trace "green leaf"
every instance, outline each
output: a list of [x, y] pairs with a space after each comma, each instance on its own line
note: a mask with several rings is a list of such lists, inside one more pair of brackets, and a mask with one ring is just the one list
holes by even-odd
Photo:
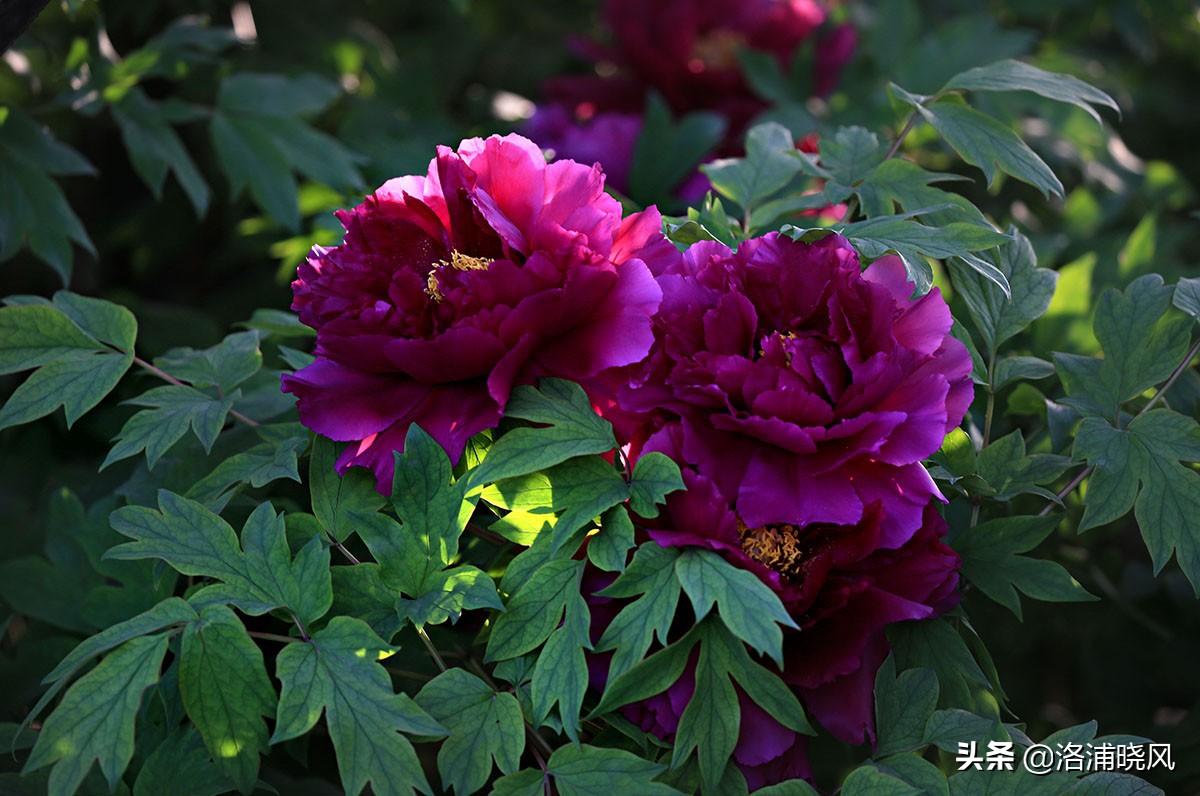
[[233, 789], [234, 785], [211, 759], [199, 732], [193, 727], [188, 726], [175, 729], [146, 759], [139, 772], [133, 787], [133, 796], [161, 796], [168, 793], [174, 796], [219, 796]]
[[[688, 662], [689, 656], [698, 641], [698, 632], [694, 628], [680, 640], [657, 651], [623, 673], [608, 678], [601, 700], [592, 711], [588, 718], [594, 718], [631, 703], [640, 701], [665, 691], [680, 678]], [[597, 651], [602, 649], [598, 644]]]
[[1053, 376], [1056, 371], [1053, 364], [1040, 358], [1029, 356], [1012, 356], [999, 359], [996, 364], [994, 389], [998, 391], [1012, 382], [1020, 380], [1037, 380]]
[[223, 426], [237, 394], [221, 399], [216, 399], [191, 387], [180, 385], [165, 385], [151, 389], [127, 403], [150, 408], [132, 415], [118, 433], [115, 444], [101, 465], [101, 471], [114, 462], [135, 455], [145, 449], [148, 466], [153, 469], [160, 457], [185, 435], [189, 427], [200, 441], [206, 452], [210, 451]]
[[583, 745], [567, 745], [556, 750], [547, 763], [546, 773], [553, 777], [561, 796], [611, 796], [615, 794], [637, 794], [641, 796], [681, 796], [680, 791], [652, 780], [666, 768], [660, 764], [645, 760], [627, 751]]
[[255, 430], [256, 434], [265, 441], [227, 458], [208, 475], [196, 482], [188, 492], [188, 496], [210, 505], [222, 505], [229, 489], [247, 483], [256, 488], [281, 478], [301, 482], [296, 461], [309, 443], [308, 431], [298, 423], [282, 423], [270, 425], [260, 425]]
[[125, 146], [135, 171], [150, 189], [155, 198], [161, 201], [163, 186], [168, 172], [172, 172], [187, 195], [198, 216], [203, 216], [211, 198], [211, 191], [171, 124], [171, 114], [169, 106], [151, 101], [139, 87], [133, 87], [117, 102], [111, 105], [112, 113], [120, 128]]
[[953, 270], [954, 286], [965, 302], [982, 340], [984, 349], [993, 354], [1002, 343], [1019, 333], [1044, 314], [1050, 305], [1057, 281], [1057, 275], [1054, 271], [1036, 267], [1036, 257], [1029, 239], [1011, 226], [1006, 233], [1012, 238], [1001, 246], [999, 268], [1010, 287], [1011, 298], [992, 280], [974, 271], [959, 267]]
[[1103, 347], [1105, 356], [1100, 376], [1117, 400], [1122, 402], [1165, 380], [1175, 369], [1191, 343], [1191, 322], [1181, 319], [1175, 322], [1160, 325], [1159, 321], [1169, 308], [1173, 290], [1164, 284], [1161, 276], [1151, 273], [1132, 282], [1123, 293], [1111, 289], [1104, 292], [1097, 305], [1093, 326], [1097, 338]]
[[438, 753], [438, 768], [444, 786], [451, 787], [458, 796], [474, 793], [484, 787], [491, 774], [493, 763], [506, 775], [517, 772], [525, 746], [525, 729], [520, 707], [516, 698], [510, 693], [497, 693], [480, 679], [462, 669], [450, 669], [425, 685], [414, 699], [418, 705], [449, 731], [450, 735], [443, 743]]
[[506, 433], [492, 446], [482, 464], [469, 475], [470, 486], [474, 487], [505, 478], [537, 472], [574, 457], [608, 452], [616, 446], [611, 425], [596, 414], [582, 388], [570, 382], [558, 379], [544, 378], [540, 384], [540, 391], [528, 386], [515, 388], [506, 407], [506, 416], [548, 425], [548, 428], [518, 428]]
[[874, 756], [878, 759], [900, 752], [916, 750], [923, 746], [925, 725], [936, 707], [939, 691], [937, 676], [931, 669], [923, 668], [910, 669], [896, 676], [894, 657], [889, 656], [879, 670], [875, 680], [875, 693], [877, 740]]
[[414, 423], [407, 430], [404, 453], [395, 453], [392, 503], [405, 528], [405, 533], [414, 536], [423, 543], [427, 557], [426, 573], [439, 570], [457, 556], [459, 538], [471, 515], [473, 504], [464, 501], [462, 484], [453, 484], [451, 465], [444, 448]]
[[725, 132], [726, 122], [719, 114], [708, 112], [689, 113], [677, 122], [672, 122], [670, 109], [658, 94], [652, 93], [647, 97], [642, 126], [633, 151], [633, 166], [630, 172], [630, 195], [645, 204], [669, 199], [673, 190], [691, 173], [704, 156], [718, 144]]
[[210, 127], [212, 142], [231, 185], [231, 194], [235, 197], [248, 187], [256, 203], [273, 219], [290, 231], [298, 230], [300, 223], [299, 196], [291, 165], [278, 147], [266, 126], [260, 122], [214, 113]]
[[275, 671], [282, 684], [275, 731], [270, 743], [278, 743], [308, 732], [324, 712], [337, 757], [342, 787], [349, 796], [357, 796], [369, 782], [377, 796], [393, 796], [418, 791], [429, 794], [430, 789], [412, 745], [400, 732], [429, 736], [445, 736], [449, 732], [426, 713], [410, 697], [394, 694], [389, 676], [377, 662], [395, 652], [362, 621], [338, 615], [306, 643], [289, 644], [278, 655]]
[[1021, 620], [1022, 612], [1017, 589], [1034, 599], [1058, 602], [1092, 601], [1098, 599], [1086, 591], [1058, 562], [1042, 559], [1034, 559], [1018, 555], [1030, 551], [1043, 541], [1060, 521], [1058, 517], [1019, 516], [994, 520], [961, 531], [955, 536], [952, 545], [962, 558], [962, 574], [987, 596], [1008, 608]]
[[1119, 107], [1110, 96], [1079, 79], [1069, 75], [1049, 72], [1019, 61], [1007, 59], [957, 74], [946, 83], [943, 90], [1010, 91], [1028, 91], [1049, 99], [1071, 104], [1084, 110], [1100, 124], [1101, 119], [1093, 106], [1104, 106], [1120, 113]]
[[637, 515], [647, 518], [657, 517], [658, 512], [657, 504], [662, 504], [667, 494], [685, 489], [678, 465], [665, 455], [657, 451], [640, 456], [634, 466], [629, 487], [630, 507]]
[[841, 785], [840, 793], [844, 796], [921, 796], [921, 791], [909, 785], [897, 777], [892, 776], [873, 766], [865, 765], [853, 770]]
[[1200, 277], [1194, 278], [1180, 278], [1175, 288], [1172, 298], [1172, 302], [1174, 306], [1187, 314], [1200, 321]]
[[545, 784], [549, 776], [540, 770], [527, 769], [500, 778], [493, 785], [492, 796], [543, 796]]
[[132, 362], [132, 354], [108, 353], [97, 352], [77, 358], [55, 360], [41, 367], [16, 389], [0, 411], [0, 430], [33, 421], [51, 413], [62, 405], [68, 427], [108, 395], [128, 370]]
[[675, 573], [692, 603], [698, 623], [716, 604], [723, 622], [730, 631], [760, 653], [768, 655], [782, 668], [782, 632], [779, 625], [794, 628], [798, 627], [773, 591], [751, 573], [733, 566], [711, 550], [688, 549], [675, 561]]
[[937, 710], [930, 718], [926, 726], [923, 741], [928, 744], [932, 744], [947, 752], [955, 753], [960, 742], [980, 741], [993, 738], [993, 733], [1001, 726], [998, 718], [988, 718], [959, 709]]
[[229, 608], [222, 605], [210, 605], [201, 610], [199, 619], [186, 627], [182, 638], [179, 662], [179, 687], [185, 710], [200, 733], [213, 759], [244, 794], [252, 791], [258, 776], [260, 754], [267, 750], [269, 734], [263, 717], [273, 715], [276, 705], [275, 693], [267, 674], [261, 652], [247, 634], [246, 629]]
[[577, 585], [582, 573], [582, 562], [570, 559], [550, 561], [537, 569], [512, 596], [507, 604], [505, 613], [498, 618], [492, 630], [485, 660], [490, 662], [519, 656], [535, 648], [546, 640], [558, 625], [572, 593], [577, 593]]
[[879, 769], [898, 778], [915, 787], [925, 796], [949, 796], [947, 777], [937, 766], [915, 753], [895, 755], [884, 759], [876, 764]]
[[885, 153], [875, 134], [862, 127], [840, 127], [833, 137], [823, 137], [820, 142], [820, 160], [822, 167], [827, 170], [834, 181], [845, 186], [854, 186], [867, 178], [885, 160]]
[[588, 539], [587, 554], [589, 562], [603, 570], [613, 572], [624, 572], [628, 551], [635, 546], [634, 527], [624, 506], [613, 506], [602, 514], [599, 530]]
[[914, 101], [912, 95], [896, 93], [915, 107], [966, 162], [981, 168], [989, 185], [993, 184], [998, 173], [1004, 172], [1041, 190], [1044, 195], [1064, 196], [1062, 184], [1047, 165], [1011, 128], [963, 103], [943, 100], [929, 104]]
[[258, 116], [280, 117], [309, 116], [319, 113], [329, 106], [341, 92], [336, 84], [311, 74], [292, 78], [277, 74], [243, 72], [239, 71], [228, 76], [222, 82], [217, 101], [218, 107], [228, 112]]
[[59, 705], [43, 724], [36, 743], [23, 769], [26, 773], [54, 763], [48, 788], [53, 795], [73, 793], [87, 774], [94, 760], [98, 761], [111, 790], [115, 788], [132, 757], [134, 749], [134, 724], [144, 691], [158, 681], [169, 638], [164, 634], [131, 639], [105, 657], [97, 667], [73, 684]]
[[245, 522], [240, 547], [232, 528], [220, 517], [198, 503], [162, 489], [158, 494], [159, 510], [129, 505], [112, 513], [112, 528], [135, 540], [110, 549], [105, 558], [121, 559], [160, 558], [185, 575], [212, 577], [223, 581], [223, 585], [209, 586], [192, 596], [193, 603], [229, 602], [250, 615], [258, 615], [279, 607], [287, 607], [306, 623], [322, 617], [332, 602], [328, 551], [316, 536], [291, 560], [283, 517], [275, 514], [269, 502], [260, 504]]
[[396, 600], [397, 617], [401, 620], [411, 620], [414, 625], [439, 624], [446, 621], [456, 622], [465, 610], [484, 608], [504, 610], [504, 606], [498, 594], [494, 580], [482, 570], [470, 565], [465, 565], [432, 574], [422, 586], [420, 595], [414, 600]]
[[1069, 457], [1047, 454], [1027, 455], [1023, 434], [1019, 429], [995, 441], [979, 452], [977, 473], [994, 491], [993, 498], [1006, 502], [1021, 494], [1032, 493], [1057, 501], [1058, 497], [1041, 486], [1055, 480], [1073, 465]]
[[893, 215], [898, 207], [902, 211], [914, 211], [924, 208], [943, 207], [923, 215], [927, 222], [939, 225], [955, 221], [986, 222], [977, 208], [968, 200], [957, 194], [933, 187], [936, 183], [964, 180], [963, 176], [928, 171], [907, 160], [894, 158], [878, 165], [854, 190], [860, 200], [863, 214], [868, 218]]
[[786, 186], [802, 170], [802, 161], [795, 155], [795, 146], [790, 130], [777, 123], [772, 122], [752, 127], [746, 137], [746, 157], [715, 160], [701, 167], [717, 192], [735, 202], [744, 209], [750, 209]]
[[987, 688], [990, 682], [952, 623], [946, 617], [931, 620], [902, 622], [888, 627], [888, 636], [892, 642], [897, 669], [930, 668], [936, 673], [939, 684], [939, 706], [974, 709], [973, 687]]
[[338, 444], [318, 434], [314, 439], [309, 468], [310, 490], [313, 513], [334, 540], [343, 541], [354, 532], [355, 522], [352, 516], [354, 512], [368, 514], [376, 512], [384, 506], [386, 499], [377, 491], [374, 477], [369, 470], [359, 467], [351, 467], [340, 477], [335, 468], [338, 452]]
[[758, 789], [753, 792], [753, 796], [819, 796], [818, 792], [813, 787], [803, 780], [793, 779]]
[[71, 276], [74, 242], [95, 255], [95, 249], [78, 217], [71, 208], [58, 184], [50, 175], [96, 174], [91, 165], [73, 150], [52, 138], [48, 132], [16, 107], [9, 105], [0, 121], [0, 184], [6, 187], [0, 194], [0, 261], [10, 258], [24, 245], [53, 268], [65, 284]]
[[563, 730], [573, 742], [578, 742], [580, 713], [588, 682], [588, 672], [584, 651], [592, 647], [589, 637], [591, 619], [587, 604], [577, 592], [567, 598], [564, 624], [550, 634], [535, 665], [532, 678], [533, 724], [538, 727], [543, 724], [556, 703]]
[[53, 297], [53, 307], [59, 310], [88, 335], [127, 353], [134, 351], [137, 332], [137, 321], [132, 312], [123, 306], [104, 300], [80, 295], [66, 291], [57, 291]]
[[599, 651], [614, 651], [607, 674], [610, 679], [619, 677], [640, 661], [650, 647], [656, 634], [660, 643], [666, 644], [669, 630], [677, 608], [681, 587], [672, 565], [680, 555], [674, 548], [664, 548], [653, 542], [647, 542], [639, 547], [632, 562], [610, 586], [598, 593], [602, 596], [618, 598], [642, 595], [636, 600], [625, 606], [609, 624], [595, 648]]
[[712, 659], [715, 653], [711, 644], [703, 644], [701, 648], [696, 674], [695, 690], [680, 719], [672, 759], [672, 768], [678, 768], [695, 748], [699, 761], [702, 780], [707, 790], [715, 786], [720, 779], [736, 745], [740, 727], [740, 711], [735, 690], [724, 668]]
[[198, 351], [189, 348], [173, 349], [163, 356], [155, 360], [155, 364], [173, 376], [198, 388], [215, 387], [222, 393], [228, 393], [258, 372], [262, 365], [258, 331], [246, 331], [228, 335], [218, 345]]
[[59, 359], [87, 357], [103, 349], [58, 309], [45, 304], [0, 307], [0, 375], [28, 370]]

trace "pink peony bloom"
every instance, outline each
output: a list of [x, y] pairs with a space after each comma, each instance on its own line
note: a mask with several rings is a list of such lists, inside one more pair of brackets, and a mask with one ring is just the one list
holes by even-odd
[[540, 150], [526, 138], [511, 136], [464, 140], [457, 151], [440, 146], [426, 176], [407, 176], [388, 181], [354, 210], [337, 214], [347, 231], [343, 244], [333, 248], [315, 247], [293, 283], [295, 309], [303, 322], [317, 330], [316, 362], [282, 379], [284, 391], [296, 394], [302, 423], [328, 438], [353, 442], [338, 460], [339, 470], [356, 464], [374, 470], [381, 491], [390, 492], [394, 450], [401, 450], [409, 425], [416, 422], [458, 460], [469, 437], [497, 424], [514, 385], [531, 383], [545, 374], [584, 382], [605, 369], [641, 361], [653, 340], [650, 319], [662, 296], [650, 270], [666, 270], [679, 255], [662, 234], [660, 215], [652, 208], [622, 220], [620, 204], [604, 193], [602, 170], [566, 160], [547, 165]]
[[630, 439], [644, 439], [661, 426], [678, 425], [682, 464], [693, 466], [734, 502], [737, 514], [747, 526], [862, 523], [877, 502], [882, 506], [879, 547], [900, 548], [923, 524], [927, 503], [941, 496], [920, 461], [938, 449], [946, 433], [958, 425], [972, 400], [971, 363], [964, 345], [950, 336], [951, 314], [937, 289], [915, 300], [900, 259], [885, 256], [862, 272], [856, 252], [836, 234], [807, 245], [774, 233], [743, 243], [736, 254], [720, 243], [702, 241], [657, 276], [665, 297], [655, 322], [656, 342], [647, 361], [623, 374], [616, 407], [605, 410]]

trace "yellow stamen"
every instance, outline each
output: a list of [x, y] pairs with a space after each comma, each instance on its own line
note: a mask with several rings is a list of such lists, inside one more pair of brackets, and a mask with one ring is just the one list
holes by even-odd
[[426, 292], [433, 300], [439, 302], [444, 299], [444, 295], [441, 291], [437, 276], [438, 269], [449, 267], [462, 271], [477, 270], [483, 270], [489, 267], [493, 261], [483, 258], [468, 256], [454, 249], [451, 253], [449, 261], [443, 260], [436, 262], [428, 274]]
[[749, 528], [738, 518], [738, 528], [742, 550], [753, 559], [788, 577], [795, 578], [800, 575], [800, 565], [804, 552], [799, 543], [799, 535], [795, 526], [788, 524], [772, 524], [755, 528]]

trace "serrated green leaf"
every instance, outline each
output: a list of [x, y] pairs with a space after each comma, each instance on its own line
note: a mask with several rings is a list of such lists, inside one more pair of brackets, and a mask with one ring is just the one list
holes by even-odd
[[927, 744], [933, 744], [941, 749], [952, 753], [956, 752], [960, 742], [980, 741], [990, 739], [1000, 726], [999, 719], [980, 716], [961, 709], [947, 709], [934, 712], [926, 725], [923, 742]]
[[62, 405], [68, 427], [93, 408], [113, 390], [132, 364], [132, 354], [96, 352], [75, 358], [56, 359], [42, 366], [16, 389], [0, 411], [0, 430], [32, 421], [50, 414]]
[[229, 602], [248, 614], [258, 615], [279, 607], [287, 607], [305, 623], [323, 616], [332, 602], [328, 551], [316, 536], [292, 559], [288, 547], [283, 516], [275, 514], [269, 502], [260, 504], [245, 522], [240, 546], [232, 528], [221, 518], [196, 502], [164, 490], [158, 493], [159, 511], [139, 506], [122, 507], [111, 516], [112, 528], [135, 540], [109, 549], [106, 558], [121, 559], [160, 558], [185, 575], [213, 577], [224, 583], [207, 587], [192, 596], [193, 604]]
[[737, 742], [740, 726], [740, 709], [735, 691], [725, 666], [713, 660], [718, 653], [709, 642], [701, 646], [696, 672], [695, 690], [681, 716], [672, 757], [671, 768], [677, 768], [696, 750], [703, 782], [706, 790], [713, 788], [720, 780]]
[[242, 114], [278, 117], [308, 116], [321, 112], [333, 102], [341, 92], [336, 84], [312, 74], [292, 78], [277, 74], [243, 72], [239, 71], [228, 76], [222, 81], [217, 100], [218, 107], [226, 111]]
[[1064, 196], [1062, 184], [1042, 159], [1011, 129], [997, 120], [961, 103], [943, 100], [926, 105], [921, 102], [910, 102], [966, 162], [981, 168], [989, 185], [993, 184], [998, 173], [1004, 172], [1041, 190], [1044, 195]]
[[360, 467], [351, 467], [343, 475], [339, 475], [335, 468], [338, 451], [337, 443], [318, 435], [314, 440], [310, 461], [309, 472], [311, 501], [314, 514], [331, 537], [338, 541], [343, 541], [354, 532], [355, 524], [352, 513], [375, 513], [384, 506], [386, 499], [376, 490], [375, 479], [369, 471]]
[[1119, 402], [1129, 400], [1146, 389], [1165, 380], [1175, 369], [1191, 343], [1191, 322], [1183, 319], [1160, 326], [1159, 321], [1169, 308], [1173, 289], [1164, 285], [1161, 275], [1150, 274], [1133, 281], [1123, 293], [1111, 289], [1104, 292], [1097, 304], [1093, 327], [1105, 353], [1101, 376]]
[[981, 337], [984, 350], [994, 354], [1001, 344], [1017, 334], [1045, 313], [1051, 302], [1058, 276], [1054, 271], [1037, 267], [1035, 254], [1031, 242], [1014, 227], [1010, 227], [1006, 232], [1012, 238], [1001, 246], [999, 268], [1010, 286], [1011, 296], [1007, 296], [994, 282], [974, 271], [959, 267], [953, 270], [955, 288], [963, 298]]
[[688, 549], [675, 561], [675, 571], [681, 585], [691, 601], [698, 621], [702, 620], [715, 605], [719, 611], [722, 621], [731, 632], [761, 654], [766, 654], [782, 667], [782, 632], [779, 625], [792, 628], [798, 627], [775, 594], [753, 574], [733, 566], [711, 550]]
[[635, 793], [639, 796], [682, 796], [678, 790], [652, 780], [666, 768], [623, 750], [582, 745], [567, 745], [556, 750], [547, 763], [546, 772], [553, 777], [561, 796], [611, 796], [616, 793]]
[[581, 595], [577, 593], [568, 596], [564, 624], [550, 634], [536, 662], [531, 682], [533, 707], [531, 721], [535, 727], [543, 724], [556, 704], [563, 730], [574, 743], [579, 741], [580, 713], [588, 683], [588, 672], [584, 651], [591, 648], [589, 630], [591, 622], [589, 610]]
[[263, 717], [275, 714], [276, 697], [265, 668], [262, 653], [246, 633], [246, 629], [229, 608], [222, 605], [211, 605], [203, 609], [198, 620], [186, 627], [182, 636], [179, 664], [179, 687], [185, 710], [202, 737], [213, 759], [243, 794], [252, 791], [258, 776], [260, 755], [267, 750], [269, 734]]
[[448, 732], [407, 696], [394, 694], [389, 676], [377, 662], [395, 652], [362, 621], [339, 615], [307, 642], [287, 645], [278, 655], [275, 672], [283, 685], [272, 744], [287, 740], [308, 732], [324, 712], [337, 757], [341, 783], [348, 796], [357, 796], [369, 782], [377, 796], [396, 796], [417, 790], [428, 795], [431, 791], [411, 743], [400, 732], [429, 736], [446, 736]]
[[517, 699], [510, 693], [497, 693], [480, 679], [462, 669], [450, 669], [425, 685], [414, 699], [418, 705], [449, 731], [450, 735], [443, 743], [438, 753], [438, 769], [444, 785], [453, 788], [456, 796], [465, 796], [481, 789], [491, 775], [493, 764], [506, 775], [517, 772], [525, 746], [524, 722]]
[[752, 127], [746, 137], [746, 156], [742, 158], [730, 158], [713, 161], [700, 167], [717, 192], [735, 202], [744, 209], [750, 209], [786, 186], [802, 170], [802, 162], [795, 154], [795, 146], [790, 130], [777, 123], [772, 122]]
[[1041, 486], [1055, 480], [1073, 465], [1069, 457], [1047, 454], [1027, 455], [1022, 433], [1019, 429], [992, 442], [979, 452], [977, 473], [993, 488], [995, 499], [1007, 502], [1017, 495], [1031, 493], [1057, 500], [1057, 497]]
[[[608, 679], [601, 699], [588, 718], [594, 718], [628, 704], [643, 700], [665, 691], [679, 679], [687, 665], [689, 656], [698, 641], [698, 632], [694, 629], [678, 641], [657, 651], [621, 674]], [[603, 649], [598, 645], [597, 650]]]
[[571, 594], [576, 593], [584, 562], [558, 559], [550, 561], [536, 569], [507, 602], [505, 613], [498, 618], [492, 630], [485, 660], [490, 662], [519, 656], [535, 648], [544, 642], [559, 623]]
[[549, 425], [549, 428], [517, 428], [501, 436], [492, 446], [482, 464], [470, 473], [469, 486], [474, 487], [506, 478], [537, 472], [577, 456], [605, 453], [616, 446], [611, 425], [594, 412], [583, 390], [577, 385], [563, 380], [547, 378], [541, 381], [539, 390], [526, 386], [516, 387], [506, 407], [506, 416]]
[[833, 136], [822, 137], [819, 145], [821, 166], [829, 172], [833, 181], [845, 186], [854, 186], [868, 177], [884, 160], [885, 153], [876, 135], [863, 127], [854, 126], [839, 128]]
[[931, 172], [907, 160], [894, 158], [880, 164], [855, 188], [865, 217], [870, 218], [893, 215], [897, 208], [902, 211], [914, 211], [923, 208], [941, 207], [941, 209], [928, 212], [923, 216], [928, 223], [939, 225], [954, 221], [985, 222], [981, 213], [970, 201], [959, 195], [933, 186], [937, 183], [967, 179], [959, 175]]
[[259, 336], [255, 330], [229, 334], [218, 344], [207, 349], [197, 351], [189, 348], [173, 349], [155, 360], [155, 364], [173, 376], [199, 388], [215, 387], [223, 393], [228, 393], [255, 374], [262, 366]]
[[678, 465], [665, 455], [657, 451], [640, 456], [634, 466], [629, 486], [630, 508], [641, 517], [652, 518], [657, 516], [658, 512], [657, 504], [662, 504], [667, 494], [684, 489]]
[[668, 632], [677, 608], [681, 587], [672, 567], [679, 554], [675, 549], [660, 547], [657, 543], [649, 542], [639, 547], [630, 565], [619, 578], [598, 594], [609, 597], [621, 597], [642, 596], [622, 609], [607, 627], [596, 647], [598, 651], [614, 650], [609, 669], [609, 679], [620, 676], [640, 661], [650, 647], [656, 634], [660, 643], [666, 644]]
[[459, 538], [472, 512], [473, 503], [465, 503], [463, 485], [453, 483], [451, 464], [443, 448], [414, 423], [407, 430], [404, 453], [395, 452], [392, 502], [397, 514], [405, 526], [405, 533], [414, 536], [422, 543], [426, 556], [425, 577], [442, 568], [457, 556]]
[[943, 90], [1002, 91], [1027, 91], [1049, 99], [1071, 104], [1084, 110], [1100, 124], [1101, 118], [1093, 106], [1104, 106], [1120, 113], [1119, 107], [1109, 95], [1070, 75], [1046, 71], [1016, 60], [1008, 59], [971, 69], [956, 75], [947, 82]]
[[877, 740], [874, 756], [878, 759], [900, 752], [916, 750], [923, 746], [924, 729], [937, 704], [939, 692], [937, 676], [931, 669], [923, 668], [909, 669], [896, 676], [894, 657], [889, 656], [879, 670], [875, 680], [875, 701]]
[[114, 462], [145, 451], [148, 465], [152, 470], [163, 454], [182, 438], [190, 427], [207, 452], [211, 449], [224, 424], [236, 394], [219, 400], [191, 387], [180, 385], [166, 385], [149, 390], [128, 403], [149, 408], [133, 415], [118, 432], [115, 444], [101, 465], [101, 471]]
[[291, 165], [276, 145], [267, 126], [262, 122], [229, 116], [222, 113], [214, 113], [210, 126], [212, 142], [231, 185], [231, 193], [235, 197], [248, 187], [256, 203], [274, 220], [290, 231], [298, 230], [300, 222], [299, 197], [296, 182], [291, 172]]
[[397, 618], [401, 621], [408, 620], [418, 627], [427, 624], [439, 624], [446, 621], [456, 622], [465, 610], [485, 608], [504, 610], [504, 605], [499, 596], [494, 580], [482, 570], [470, 565], [464, 565], [436, 573], [426, 579], [421, 588], [422, 593], [414, 600], [399, 599], [396, 603]]
[[298, 423], [281, 423], [255, 427], [256, 434], [265, 441], [227, 458], [208, 475], [196, 482], [187, 493], [189, 497], [211, 505], [223, 505], [229, 488], [247, 483], [256, 489], [282, 477], [300, 483], [297, 458], [308, 447], [309, 437], [307, 430]]
[[110, 789], [114, 789], [132, 757], [134, 749], [134, 724], [144, 691], [157, 682], [169, 639], [166, 634], [131, 639], [107, 655], [97, 667], [74, 683], [67, 691], [59, 705], [43, 724], [23, 771], [28, 773], [53, 763], [48, 790], [53, 794], [73, 793], [87, 774], [94, 761], [98, 761]]

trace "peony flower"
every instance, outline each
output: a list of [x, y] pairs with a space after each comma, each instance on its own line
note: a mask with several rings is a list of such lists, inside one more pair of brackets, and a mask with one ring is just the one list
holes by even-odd
[[416, 422], [458, 460], [469, 437], [497, 424], [514, 385], [531, 383], [544, 374], [584, 382], [606, 369], [641, 361], [652, 342], [650, 319], [662, 295], [650, 271], [666, 269], [679, 255], [661, 233], [661, 216], [652, 208], [622, 220], [620, 204], [604, 193], [602, 170], [566, 160], [547, 165], [540, 150], [528, 139], [512, 136], [464, 140], [457, 151], [441, 146], [426, 175], [389, 180], [355, 209], [337, 214], [347, 231], [343, 244], [334, 248], [314, 247], [293, 285], [293, 309], [317, 332], [316, 361], [283, 379], [283, 389], [297, 396], [302, 423], [334, 440], [352, 441], [337, 463], [340, 471], [355, 464], [373, 469], [381, 491], [390, 492], [394, 450], [401, 450], [408, 427]]
[[[663, 546], [702, 546], [718, 552], [735, 565], [753, 573], [776, 593], [801, 630], [785, 632], [783, 680], [795, 688], [810, 716], [845, 743], [874, 742], [873, 689], [875, 674], [890, 650], [884, 629], [894, 622], [932, 618], [956, 604], [958, 555], [941, 541], [946, 525], [931, 503], [924, 508], [921, 527], [898, 549], [882, 549], [883, 502], [875, 501], [856, 525], [813, 524], [802, 528], [780, 524], [749, 529], [713, 482], [688, 466], [682, 470], [687, 491], [669, 495], [661, 516], [650, 523], [649, 535]], [[738, 689], [741, 721], [734, 757], [752, 790], [789, 779], [810, 777], [806, 738], [779, 723]], [[684, 711], [695, 690], [695, 656], [678, 680], [661, 694], [627, 707], [624, 714], [645, 730], [672, 741]], [[680, 426], [674, 425], [658, 431], [645, 446], [682, 460]], [[619, 606], [596, 605], [592, 616], [607, 625]], [[594, 679], [599, 687], [605, 678], [602, 670]]]
[[844, 239], [833, 234], [811, 244], [774, 234], [744, 242], [736, 253], [716, 242], [699, 242], [657, 276], [665, 297], [655, 322], [656, 342], [647, 361], [623, 374], [616, 405], [605, 410], [635, 445], [661, 427], [678, 426], [681, 464], [693, 467], [732, 500], [737, 515], [749, 527], [822, 524], [857, 525], [880, 503], [880, 547], [898, 549], [924, 524], [927, 503], [941, 496], [921, 463], [961, 421], [972, 399], [971, 362], [964, 345], [949, 335], [952, 317], [937, 288], [915, 300], [900, 259], [885, 256], [861, 271], [858, 256]]
[[551, 153], [556, 160], [569, 159], [585, 164], [599, 162], [604, 168], [607, 186], [628, 195], [630, 172], [638, 137], [642, 127], [641, 116], [634, 114], [604, 113], [588, 119], [576, 119], [565, 106], [554, 104], [541, 105], [523, 128], [523, 134]]
[[[605, 112], [637, 113], [641, 110], [647, 88], [659, 93], [677, 114], [704, 109], [718, 111], [730, 121], [727, 143], [736, 150], [748, 122], [767, 106], [754, 96], [744, 76], [736, 52], [743, 47], [773, 55], [785, 71], [797, 50], [814, 35], [827, 18], [830, 3], [816, 0], [674, 0], [649, 4], [638, 0], [609, 0], [604, 17], [614, 37], [611, 49], [587, 42], [581, 47], [588, 58], [616, 66], [617, 74], [606, 77], [566, 76], [548, 82], [545, 93], [552, 100], [572, 108], [582, 118]], [[829, 92], [855, 41], [840, 30], [818, 42], [815, 70], [820, 91]]]

